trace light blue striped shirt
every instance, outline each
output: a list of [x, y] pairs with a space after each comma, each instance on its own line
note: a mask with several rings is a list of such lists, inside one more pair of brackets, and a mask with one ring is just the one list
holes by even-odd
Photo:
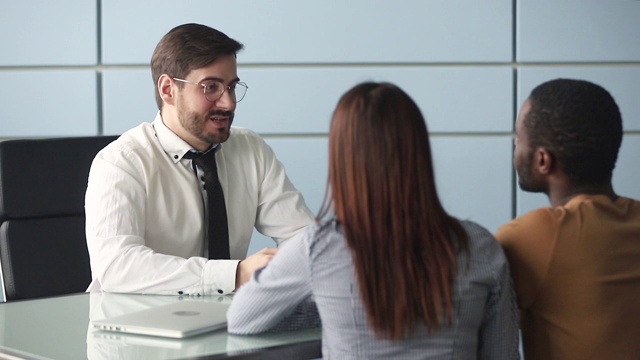
[[308, 300], [314, 298], [322, 323], [322, 352], [325, 359], [477, 359], [519, 359], [518, 314], [507, 261], [499, 244], [487, 230], [470, 221], [462, 221], [463, 225], [470, 237], [469, 252], [457, 255], [460, 268], [454, 287], [454, 317], [452, 326], [444, 324], [437, 333], [429, 335], [427, 329], [420, 324], [408, 338], [397, 341], [377, 339], [369, 326], [365, 308], [361, 300], [350, 253], [339, 225], [334, 222], [323, 225], [314, 225], [301, 235], [286, 242], [268, 266], [257, 272], [251, 280], [237, 291], [228, 313], [228, 331], [235, 334], [254, 334], [277, 328], [297, 328], [302, 325], [313, 326], [318, 324]]

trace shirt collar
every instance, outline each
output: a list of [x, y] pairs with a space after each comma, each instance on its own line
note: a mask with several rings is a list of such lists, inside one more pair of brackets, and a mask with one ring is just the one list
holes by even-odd
[[[160, 112], [158, 112], [152, 124], [157, 138], [162, 148], [173, 161], [175, 163], [179, 162], [187, 151], [196, 151], [187, 143], [165, 125], [161, 116]], [[215, 144], [207, 151], [217, 151], [221, 148], [220, 144]]]

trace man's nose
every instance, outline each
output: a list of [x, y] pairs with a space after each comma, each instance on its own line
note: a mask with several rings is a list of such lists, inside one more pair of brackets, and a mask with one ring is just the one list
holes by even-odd
[[218, 107], [231, 110], [236, 105], [235, 100], [231, 93], [230, 93], [229, 89], [225, 89], [225, 90], [218, 100], [216, 100], [216, 104]]

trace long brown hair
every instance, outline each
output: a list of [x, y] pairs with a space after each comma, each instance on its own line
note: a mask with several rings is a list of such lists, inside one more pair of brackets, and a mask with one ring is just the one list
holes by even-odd
[[357, 85], [342, 96], [334, 112], [329, 137], [329, 177], [328, 190], [320, 215], [326, 214], [332, 206], [336, 217], [343, 228], [347, 244], [351, 251], [361, 295], [371, 325], [378, 338], [400, 339], [410, 334], [417, 324], [422, 323], [432, 332], [437, 331], [443, 322], [451, 323], [453, 316], [453, 281], [457, 271], [456, 252], [468, 247], [468, 236], [458, 221], [445, 212], [437, 195], [427, 128], [419, 108], [407, 94], [393, 84], [368, 82]]

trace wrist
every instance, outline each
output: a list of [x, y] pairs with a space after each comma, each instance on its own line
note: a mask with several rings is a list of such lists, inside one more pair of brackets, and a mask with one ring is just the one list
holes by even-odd
[[241, 265], [242, 261], [239, 261], [236, 268], [235, 285], [235, 289], [234, 291], [238, 289], [241, 286], [242, 282], [241, 269]]

